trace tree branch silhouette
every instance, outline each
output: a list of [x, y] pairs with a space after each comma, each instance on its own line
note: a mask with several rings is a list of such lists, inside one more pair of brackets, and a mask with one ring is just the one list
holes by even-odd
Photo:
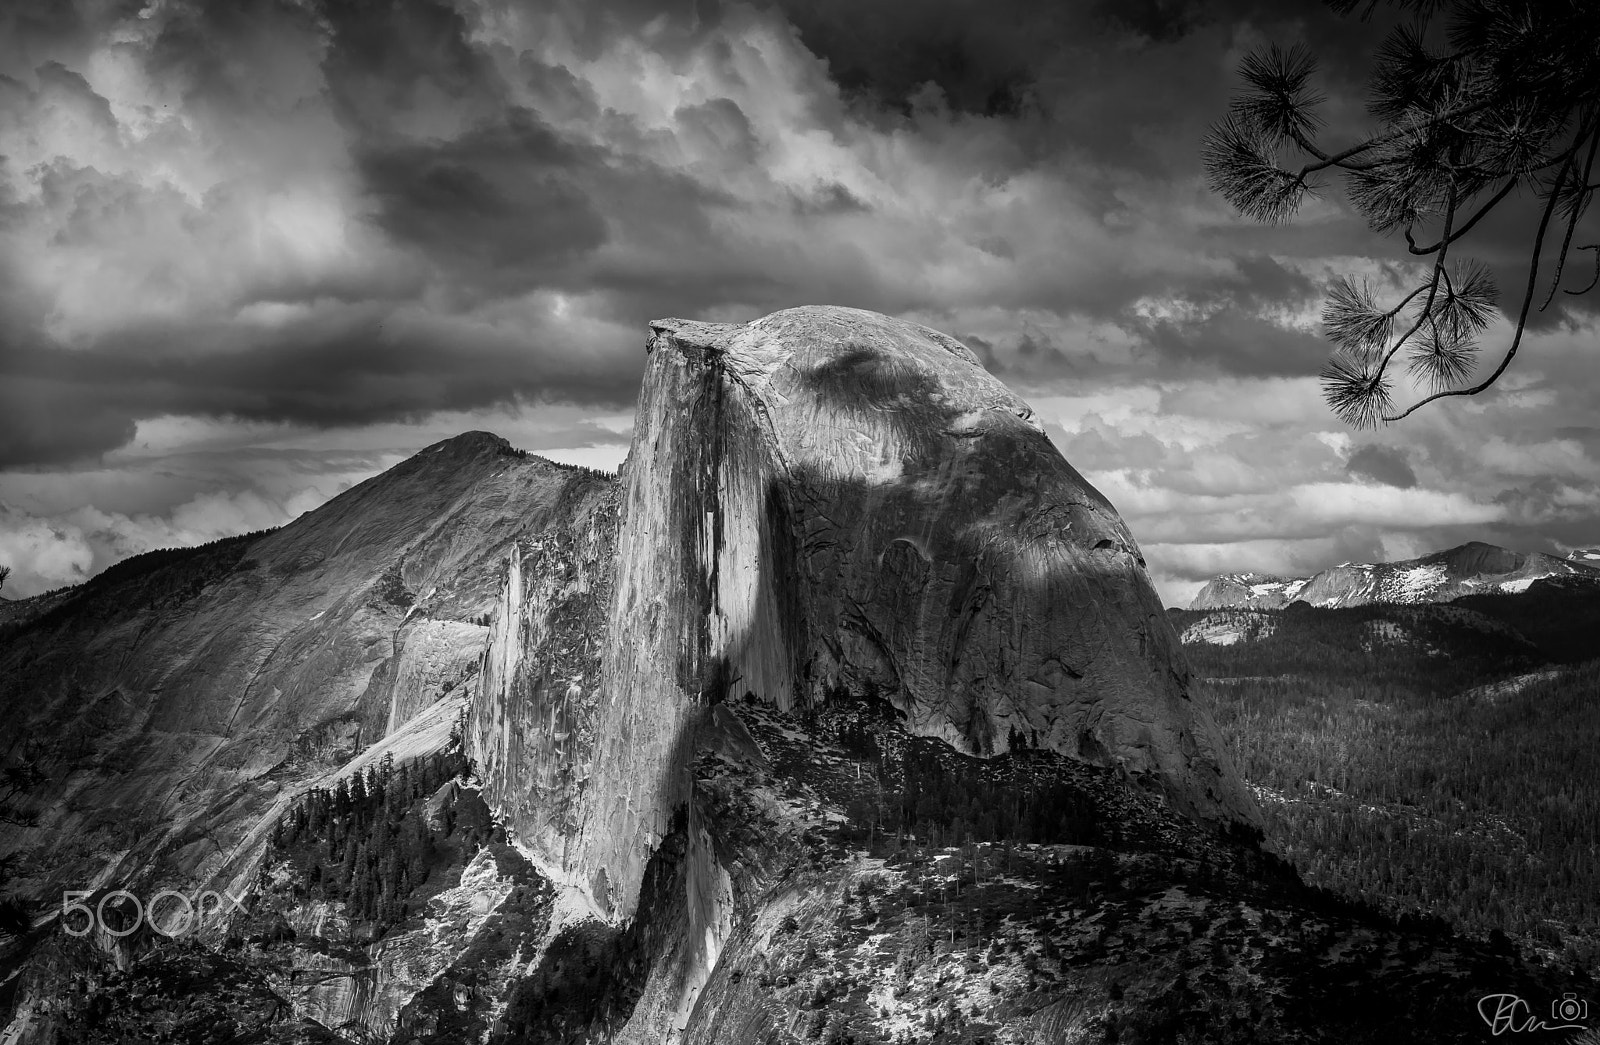
[[[1370, 285], [1340, 277], [1330, 288], [1323, 312], [1324, 331], [1335, 347], [1321, 372], [1324, 398], [1341, 420], [1360, 429], [1396, 421], [1441, 398], [1476, 395], [1494, 385], [1520, 351], [1536, 295], [1542, 312], [1562, 288], [1569, 295], [1584, 295], [1600, 284], [1600, 244], [1572, 246], [1598, 186], [1592, 181], [1600, 134], [1600, 6], [1571, 0], [1365, 0], [1363, 20], [1383, 2], [1416, 17], [1391, 31], [1375, 51], [1367, 111], [1381, 123], [1372, 135], [1338, 149], [1319, 143], [1323, 97], [1312, 89], [1316, 58], [1304, 45], [1250, 54], [1238, 67], [1242, 85], [1225, 116], [1208, 131], [1200, 150], [1210, 186], [1244, 215], [1269, 224], [1288, 221], [1306, 199], [1324, 191], [1316, 176], [1327, 171], [1342, 177], [1345, 197], [1375, 232], [1402, 234], [1409, 256], [1433, 259], [1425, 276], [1390, 307]], [[1529, 275], [1507, 346], [1490, 375], [1472, 384], [1483, 333], [1498, 311], [1494, 281], [1486, 268], [1476, 263], [1450, 265], [1452, 248], [1466, 241], [1523, 189], [1542, 205], [1528, 256]], [[1402, 354], [1412, 375], [1432, 391], [1403, 409], [1395, 409], [1392, 367]], [[1595, 250], [1596, 274], [1582, 289], [1561, 287], [1572, 250]], [[1328, 0], [1342, 14], [1364, 6], [1361, 0]], [[1551, 224], [1559, 213], [1563, 231], [1551, 257]], [[1281, 162], [1280, 153], [1300, 153], [1304, 162]]]

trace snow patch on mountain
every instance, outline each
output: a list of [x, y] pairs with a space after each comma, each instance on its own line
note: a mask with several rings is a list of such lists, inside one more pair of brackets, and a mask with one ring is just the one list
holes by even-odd
[[1306, 578], [1291, 579], [1252, 574], [1221, 575], [1206, 584], [1191, 604], [1192, 609], [1280, 609], [1297, 600], [1321, 609], [1376, 603], [1420, 604], [1446, 602], [1466, 595], [1495, 592], [1521, 595], [1542, 579], [1570, 577], [1600, 581], [1600, 550], [1575, 551], [1565, 559], [1542, 553], [1522, 553], [1479, 542], [1471, 543], [1411, 560], [1389, 563], [1342, 563]]
[[1395, 578], [1394, 589], [1398, 594], [1409, 595], [1424, 594], [1444, 582], [1446, 577], [1446, 571], [1442, 565], [1431, 564], [1411, 568], [1398, 573]]

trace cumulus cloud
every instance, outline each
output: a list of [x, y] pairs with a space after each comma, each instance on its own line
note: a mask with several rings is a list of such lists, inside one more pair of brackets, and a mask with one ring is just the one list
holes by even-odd
[[[992, 362], [1028, 383], [1120, 366], [1295, 367], [1305, 336], [1267, 313], [1308, 296], [1307, 278], [1262, 251], [1202, 244], [1193, 212], [1218, 212], [1194, 178], [1192, 149], [1152, 126], [1200, 127], [1205, 109], [1172, 105], [1151, 71], [1191, 80], [1190, 103], [1226, 97], [1215, 56], [1235, 31], [1223, 20], [1019, 4], [1012, 20], [977, 19], [958, 3], [918, 11], [819, 4], [657, 6], [477, 3], [196, 5], [179, 0], [145, 8], [14, 9], [8, 24], [13, 76], [0, 83], [0, 127], [7, 131], [5, 252], [15, 277], [3, 305], [8, 385], [26, 381], [38, 414], [90, 399], [102, 421], [67, 432], [17, 410], [0, 421], [5, 464], [60, 463], [120, 445], [134, 422], [161, 412], [350, 423], [522, 399], [625, 402], [638, 373], [637, 332], [657, 315], [750, 316], [798, 302], [831, 301], [923, 316], [992, 344]], [[1124, 343], [1099, 353], [1083, 344], [1084, 323], [1102, 323]], [[311, 355], [331, 377], [322, 388], [291, 377]], [[1122, 87], [1089, 105], [1081, 91], [1108, 78]], [[98, 378], [109, 355], [131, 376], [112, 386]], [[1173, 318], [1167, 298], [1205, 313]], [[253, 403], [239, 386], [267, 380]]]
[[[454, 430], [483, 427], [587, 463], [617, 460], [641, 368], [644, 324], [665, 315], [742, 320], [793, 304], [829, 302], [893, 312], [964, 338], [991, 369], [1033, 400], [1069, 459], [1101, 483], [1140, 536], [1167, 592], [1195, 583], [1214, 567], [1309, 570], [1326, 556], [1377, 556], [1472, 535], [1531, 546], [1596, 543], [1599, 438], [1593, 425], [1595, 325], [1581, 312], [1546, 317], [1499, 394], [1417, 416], [1392, 441], [1357, 441], [1328, 418], [1314, 374], [1326, 352], [1317, 309], [1329, 279], [1352, 271], [1397, 289], [1414, 274], [1332, 194], [1284, 229], [1243, 222], [1203, 186], [1196, 142], [1227, 102], [1237, 59], [1265, 41], [1311, 41], [1322, 55], [1331, 134], [1355, 133], [1373, 28], [1313, 4], [999, 1], [979, 8], [952, 0], [832, 0], [357, 3], [335, 0], [117, 5], [18, 0], [0, 17], [0, 467], [6, 555], [42, 564], [12, 589], [65, 579], [153, 541], [184, 542], [282, 517]], [[1486, 222], [1485, 254], [1515, 286], [1520, 230]]]
[[160, 515], [126, 515], [85, 506], [44, 519], [10, 508], [0, 508], [0, 563], [11, 563], [13, 572], [7, 583], [7, 594], [17, 598], [82, 582], [118, 560], [152, 549], [193, 546], [235, 534], [279, 526], [322, 502], [323, 498], [310, 489], [285, 502], [271, 500], [249, 490], [236, 492], [215, 491], [200, 494]]
[[498, 432], [515, 445], [561, 461], [614, 471], [624, 457], [631, 434], [632, 413], [596, 413], [591, 406], [509, 406], [483, 411], [441, 411], [422, 418], [329, 429], [271, 421], [218, 421], [185, 416], [165, 416], [139, 423], [131, 441], [94, 468], [39, 468], [0, 474], [0, 563], [14, 568], [4, 593], [16, 599], [84, 580], [119, 559], [155, 548], [189, 546], [226, 536], [285, 524], [428, 445], [478, 427]]
[[1137, 536], [1159, 590], [1169, 604], [1186, 605], [1206, 579], [1222, 572], [1262, 572], [1304, 576], [1342, 561], [1392, 561], [1480, 539], [1520, 549], [1552, 551], [1593, 541], [1600, 490], [1585, 470], [1586, 428], [1571, 428], [1563, 438], [1526, 443], [1474, 431], [1474, 424], [1493, 430], [1506, 406], [1490, 408], [1468, 424], [1445, 415], [1419, 424], [1391, 443], [1358, 442], [1314, 406], [1314, 391], [1286, 378], [1234, 378], [1152, 385], [1116, 385], [1093, 395], [1039, 398], [1036, 403], [1058, 448], [1115, 504]]
[[1356, 447], [1345, 463], [1346, 472], [1353, 478], [1395, 487], [1408, 488], [1417, 486], [1417, 478], [1409, 463], [1403, 450], [1370, 443]]

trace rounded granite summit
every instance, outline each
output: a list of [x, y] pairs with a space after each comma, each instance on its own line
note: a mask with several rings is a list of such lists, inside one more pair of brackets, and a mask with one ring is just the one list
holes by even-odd
[[1108, 501], [1059, 454], [1026, 402], [987, 372], [968, 347], [932, 328], [852, 307], [810, 306], [787, 309], [741, 325], [666, 319], [651, 323], [648, 364], [626, 479], [632, 524], [687, 529], [692, 561], [667, 574], [709, 579], [700, 609], [710, 620], [702, 668], [714, 662], [739, 692], [785, 707], [843, 690], [880, 694], [904, 713], [909, 727], [977, 755], [999, 753], [1016, 737], [1125, 771], [1164, 790], [1178, 806], [1207, 819], [1255, 821], [1257, 814], [1206, 715], [1188, 699], [1189, 673], [1134, 538]]

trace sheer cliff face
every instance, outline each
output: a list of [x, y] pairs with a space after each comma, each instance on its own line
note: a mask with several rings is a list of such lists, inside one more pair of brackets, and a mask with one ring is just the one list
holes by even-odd
[[[739, 326], [665, 320], [654, 323], [631, 453], [623, 471], [613, 578], [604, 577], [602, 537], [564, 536], [575, 551], [538, 570], [515, 561], [480, 700], [498, 726], [479, 716], [478, 738], [496, 802], [542, 862], [612, 919], [631, 915], [644, 865], [674, 811], [691, 797], [684, 768], [697, 724], [713, 702], [750, 695], [786, 710], [846, 691], [892, 701], [912, 729], [978, 755], [1000, 753], [1016, 738], [1129, 772], [1201, 818], [1254, 820], [1254, 811], [1205, 714], [1189, 700], [1187, 671], [1133, 538], [1110, 505], [1056, 451], [1024, 403], [984, 371], [970, 351], [941, 333], [872, 313], [840, 308], [799, 308]], [[566, 625], [549, 645], [555, 603], [582, 587], [582, 638]], [[614, 586], [603, 628], [594, 596], [609, 579]], [[520, 785], [557, 797], [553, 805], [516, 792]]]
[[[936, 331], [855, 309], [808, 307], [780, 312], [743, 326], [667, 320], [652, 324], [651, 363], [640, 414], [677, 441], [689, 427], [703, 459], [699, 470], [640, 493], [639, 473], [630, 474], [630, 510], [669, 489], [700, 512], [683, 544], [685, 602], [701, 606], [708, 623], [680, 648], [698, 670], [692, 683], [711, 697], [751, 694], [780, 706], [825, 700], [837, 687], [884, 696], [906, 714], [910, 728], [977, 755], [1003, 752], [1014, 736], [1150, 779], [1186, 810], [1209, 818], [1251, 818], [1252, 808], [1207, 718], [1188, 698], [1188, 672], [1132, 537], [1110, 504], [1059, 455], [1026, 404], [986, 372], [967, 348]], [[700, 391], [691, 409], [663, 410], [663, 393], [690, 385]], [[656, 443], [635, 442], [635, 470]]]
[[610, 767], [596, 758], [601, 721], [603, 660], [609, 641], [618, 516], [615, 483], [606, 483], [561, 504], [542, 530], [512, 548], [491, 625], [469, 723], [469, 743], [490, 803], [543, 873], [589, 897], [595, 883], [575, 876], [585, 862], [572, 850], [586, 816], [593, 812], [595, 777], [603, 780]]

